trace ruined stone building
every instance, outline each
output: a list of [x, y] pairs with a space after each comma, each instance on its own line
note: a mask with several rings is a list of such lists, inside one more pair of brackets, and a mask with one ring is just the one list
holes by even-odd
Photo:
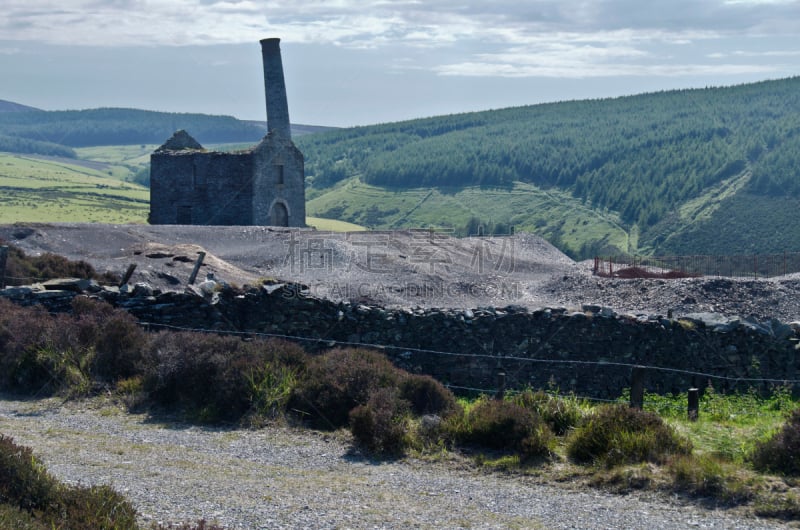
[[207, 151], [185, 131], [178, 131], [151, 155], [150, 192], [150, 224], [232, 225], [264, 225], [298, 227], [305, 226], [304, 158], [292, 141], [285, 84], [278, 38], [261, 40], [266, 97], [268, 132], [259, 144], [245, 151], [230, 153]]

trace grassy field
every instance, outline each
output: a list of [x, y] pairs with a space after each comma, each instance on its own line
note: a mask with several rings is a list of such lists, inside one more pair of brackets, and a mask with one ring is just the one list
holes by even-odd
[[477, 218], [488, 224], [513, 226], [515, 230], [539, 233], [575, 254], [588, 242], [601, 240], [604, 245], [612, 246], [624, 251], [635, 251], [636, 240], [620, 225], [616, 215], [595, 211], [568, 194], [557, 190], [544, 190], [533, 185], [517, 182], [511, 189], [470, 187], [449, 190], [424, 188], [395, 190], [368, 185], [354, 177], [329, 190], [324, 190], [308, 202], [307, 210], [312, 215], [345, 220], [375, 229], [415, 228], [432, 226], [442, 228], [463, 229], [471, 218]]
[[312, 227], [322, 231], [341, 232], [348, 232], [363, 231], [367, 230], [365, 227], [355, 224], [337, 220], [314, 217], [310, 217], [306, 216], [306, 224], [310, 227]]
[[146, 223], [149, 208], [149, 190], [141, 186], [116, 180], [102, 171], [56, 160], [45, 160], [0, 153], [0, 223], [27, 222], [90, 222], [113, 223]]

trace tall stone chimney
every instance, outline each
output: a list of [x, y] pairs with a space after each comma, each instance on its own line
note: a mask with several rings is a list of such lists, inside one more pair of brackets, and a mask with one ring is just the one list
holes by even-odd
[[270, 38], [261, 40], [266, 99], [267, 112], [268, 132], [291, 140], [290, 124], [285, 84], [279, 42], [280, 38]]

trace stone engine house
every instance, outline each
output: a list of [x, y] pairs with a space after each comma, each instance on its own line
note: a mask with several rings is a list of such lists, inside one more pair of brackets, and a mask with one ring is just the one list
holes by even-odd
[[248, 150], [230, 153], [207, 151], [185, 131], [178, 131], [151, 155], [151, 178], [150, 224], [233, 225], [265, 225], [291, 227], [305, 227], [304, 157], [292, 142], [285, 85], [278, 38], [261, 40], [266, 98], [268, 132], [261, 142]]

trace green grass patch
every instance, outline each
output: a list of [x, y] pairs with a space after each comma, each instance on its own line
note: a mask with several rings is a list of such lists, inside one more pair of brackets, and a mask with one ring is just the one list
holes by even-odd
[[368, 229], [363, 226], [339, 220], [316, 217], [306, 217], [306, 224], [309, 226], [321, 231], [342, 232], [347, 232], [364, 231]]
[[149, 190], [139, 185], [119, 181], [101, 171], [62, 161], [46, 160], [0, 153], [0, 223], [29, 222], [75, 222], [124, 223], [145, 223], [149, 210]]
[[566, 192], [553, 189], [545, 190], [534, 185], [518, 182], [509, 188], [489, 187], [391, 189], [365, 184], [357, 178], [351, 178], [329, 189], [323, 190], [310, 190], [307, 210], [310, 215], [338, 219], [375, 229], [389, 229], [433, 227], [451, 229], [457, 234], [462, 234], [471, 219], [476, 218], [487, 226], [491, 225], [506, 234], [513, 225], [514, 230], [536, 233], [546, 238], [573, 256], [589, 255], [604, 248], [615, 248], [619, 252], [635, 252], [638, 239], [630, 236], [614, 213], [597, 211]]

